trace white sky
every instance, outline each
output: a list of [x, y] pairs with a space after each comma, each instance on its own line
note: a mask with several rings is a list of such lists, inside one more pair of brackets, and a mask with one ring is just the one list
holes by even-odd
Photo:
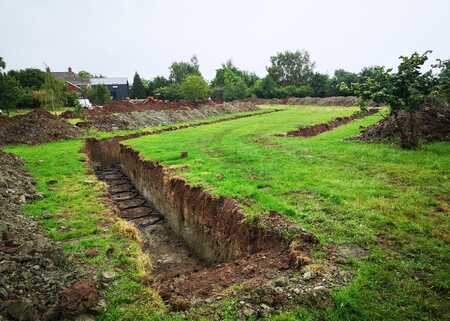
[[230, 57], [239, 68], [255, 72], [261, 76], [265, 75], [265, 68], [269, 63], [269, 57], [279, 51], [302, 49], [308, 50], [316, 64], [316, 71], [331, 73], [340, 67], [357, 73], [363, 66], [376, 65], [396, 66], [398, 56], [429, 49], [434, 51], [433, 58], [450, 58], [450, 0], [266, 0], [95, 0], [0, 0], [0, 54], [7, 63], [7, 69], [34, 67], [43, 69], [43, 62], [47, 63], [53, 71], [65, 71], [69, 65], [76, 71], [84, 70], [109, 76], [123, 76], [131, 79], [135, 71], [145, 78], [168, 74], [168, 67], [173, 61], [188, 60], [194, 53], [198, 56], [202, 73], [208, 79], [212, 78], [216, 69]]

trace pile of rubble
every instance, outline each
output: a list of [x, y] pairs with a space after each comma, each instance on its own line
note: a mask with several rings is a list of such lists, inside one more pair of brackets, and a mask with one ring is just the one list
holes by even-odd
[[145, 112], [114, 113], [99, 114], [94, 116], [90, 116], [86, 122], [80, 123], [77, 126], [84, 128], [92, 127], [103, 131], [107, 131], [123, 129], [134, 129], [160, 125], [164, 125], [173, 124], [179, 122], [205, 119], [212, 116], [216, 116], [234, 113], [254, 111], [258, 109], [255, 104], [248, 102], [235, 102], [231, 103], [218, 104], [213, 106], [207, 105], [196, 108], [188, 108], [173, 110], [149, 110]]
[[24, 170], [22, 161], [16, 156], [0, 151], [0, 270], [0, 320], [19, 320], [23, 321], [48, 320], [59, 320], [63, 318], [72, 317], [96, 305], [100, 298], [92, 282], [84, 278], [73, 266], [64, 254], [61, 247], [45, 236], [36, 222], [21, 215], [21, 206], [29, 201], [41, 198], [40, 194], [36, 193], [32, 179]]
[[19, 115], [11, 118], [3, 117], [0, 120], [0, 145], [17, 144], [38, 144], [52, 141], [77, 137], [81, 132], [79, 129], [69, 124], [58, 117], [53, 115], [46, 110], [38, 109], [24, 115]]

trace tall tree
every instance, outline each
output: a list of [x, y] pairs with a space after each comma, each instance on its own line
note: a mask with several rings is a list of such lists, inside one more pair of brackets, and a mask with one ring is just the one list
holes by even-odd
[[289, 85], [302, 85], [307, 83], [310, 79], [314, 68], [314, 64], [311, 60], [309, 53], [304, 50], [302, 51], [297, 51], [293, 52], [287, 51], [278, 53], [270, 58], [271, 62], [271, 66], [267, 68], [267, 70], [271, 78], [279, 84], [284, 86]]
[[148, 94], [149, 96], [153, 96], [157, 94], [158, 90], [159, 89], [170, 85], [170, 81], [163, 76], [156, 76], [153, 80], [149, 81], [148, 88]]
[[199, 66], [197, 57], [194, 55], [190, 60], [189, 62], [185, 62], [183, 61], [179, 62], [175, 62], [169, 67], [170, 73], [169, 79], [172, 83], [181, 84], [186, 77], [190, 75], [196, 75], [201, 76], [201, 74], [199, 70]]
[[48, 109], [53, 110], [57, 107], [61, 107], [65, 105], [66, 91], [66, 87], [63, 81], [58, 80], [51, 75], [51, 73], [46, 73], [45, 80], [41, 88], [44, 93], [41, 97], [42, 97], [41, 104], [48, 108]]
[[146, 89], [138, 73], [136, 72], [134, 76], [133, 82], [132, 86], [130, 90], [130, 97], [133, 98], [142, 99], [146, 97]]
[[352, 87], [353, 84], [358, 82], [359, 79], [357, 74], [347, 71], [343, 69], [339, 69], [334, 72], [334, 76], [331, 80], [333, 91], [333, 95], [338, 96], [349, 96], [354, 94]]
[[31, 89], [32, 90], [38, 90], [42, 86], [45, 81], [46, 73], [39, 69], [32, 68], [28, 68], [23, 70], [10, 70], [7, 74], [14, 77], [18, 80], [22, 87]]
[[6, 64], [0, 56], [0, 107], [6, 110], [7, 114], [8, 113], [16, 108], [18, 103], [21, 99], [23, 93], [23, 89], [21, 87], [19, 82], [13, 77], [6, 74], [2, 72], [2, 69], [6, 68]]

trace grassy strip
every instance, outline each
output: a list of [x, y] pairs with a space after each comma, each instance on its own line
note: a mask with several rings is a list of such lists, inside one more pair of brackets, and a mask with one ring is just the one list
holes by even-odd
[[[63, 241], [65, 251], [77, 265], [89, 272], [100, 276], [103, 271], [116, 271], [117, 277], [104, 291], [108, 309], [99, 315], [98, 320], [151, 320], [158, 319], [160, 314], [164, 312], [164, 307], [157, 293], [141, 284], [141, 279], [148, 268], [148, 257], [141, 252], [139, 241], [134, 229], [125, 222], [114, 215], [101, 200], [105, 198], [105, 187], [87, 170], [85, 154], [80, 153], [83, 143], [82, 139], [56, 142], [35, 146], [22, 146], [10, 147], [6, 150], [21, 156], [26, 162], [26, 167], [37, 182], [37, 190], [44, 195], [44, 199], [25, 205], [25, 214], [39, 220], [52, 239]], [[93, 248], [98, 251], [98, 255], [94, 257], [85, 256], [85, 250]]]
[[[228, 122], [133, 139], [125, 142], [141, 152], [146, 158], [160, 161], [172, 167], [194, 184], [201, 185], [212, 193], [236, 198], [243, 204], [248, 216], [263, 215], [272, 209], [288, 216], [318, 236], [324, 245], [355, 244], [370, 250], [368, 258], [352, 261], [358, 272], [354, 280], [349, 286], [334, 293], [335, 310], [302, 310], [277, 316], [275, 320], [292, 320], [302, 317], [340, 320], [449, 320], [450, 264], [448, 200], [442, 199], [450, 195], [450, 143], [435, 143], [426, 145], [419, 151], [403, 151], [392, 145], [363, 143], [344, 139], [359, 132], [359, 127], [371, 124], [380, 119], [380, 115], [367, 117], [312, 138], [283, 138], [274, 135], [299, 127], [327, 121], [338, 116], [349, 116], [355, 108], [302, 107], [290, 108], [283, 112]], [[189, 151], [189, 158], [179, 158], [181, 150]]]

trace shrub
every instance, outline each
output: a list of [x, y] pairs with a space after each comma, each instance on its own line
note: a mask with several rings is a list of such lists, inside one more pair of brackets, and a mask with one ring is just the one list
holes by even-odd
[[109, 90], [105, 85], [96, 85], [87, 90], [87, 97], [89, 98], [90, 102], [96, 105], [102, 105], [111, 101], [112, 100], [110, 91]]
[[180, 87], [180, 91], [183, 98], [187, 100], [194, 101], [207, 98], [209, 95], [209, 88], [208, 84], [201, 76], [197, 75], [188, 75], [183, 81]]
[[253, 91], [255, 95], [259, 98], [275, 98], [279, 96], [280, 92], [280, 90], [278, 85], [269, 75], [262, 79], [257, 81], [254, 87]]
[[161, 99], [166, 100], [175, 101], [173, 100], [178, 100], [182, 99], [182, 96], [180, 90], [180, 86], [176, 84], [172, 84], [172, 85], [161, 87], [155, 90], [155, 96], [156, 96]]

